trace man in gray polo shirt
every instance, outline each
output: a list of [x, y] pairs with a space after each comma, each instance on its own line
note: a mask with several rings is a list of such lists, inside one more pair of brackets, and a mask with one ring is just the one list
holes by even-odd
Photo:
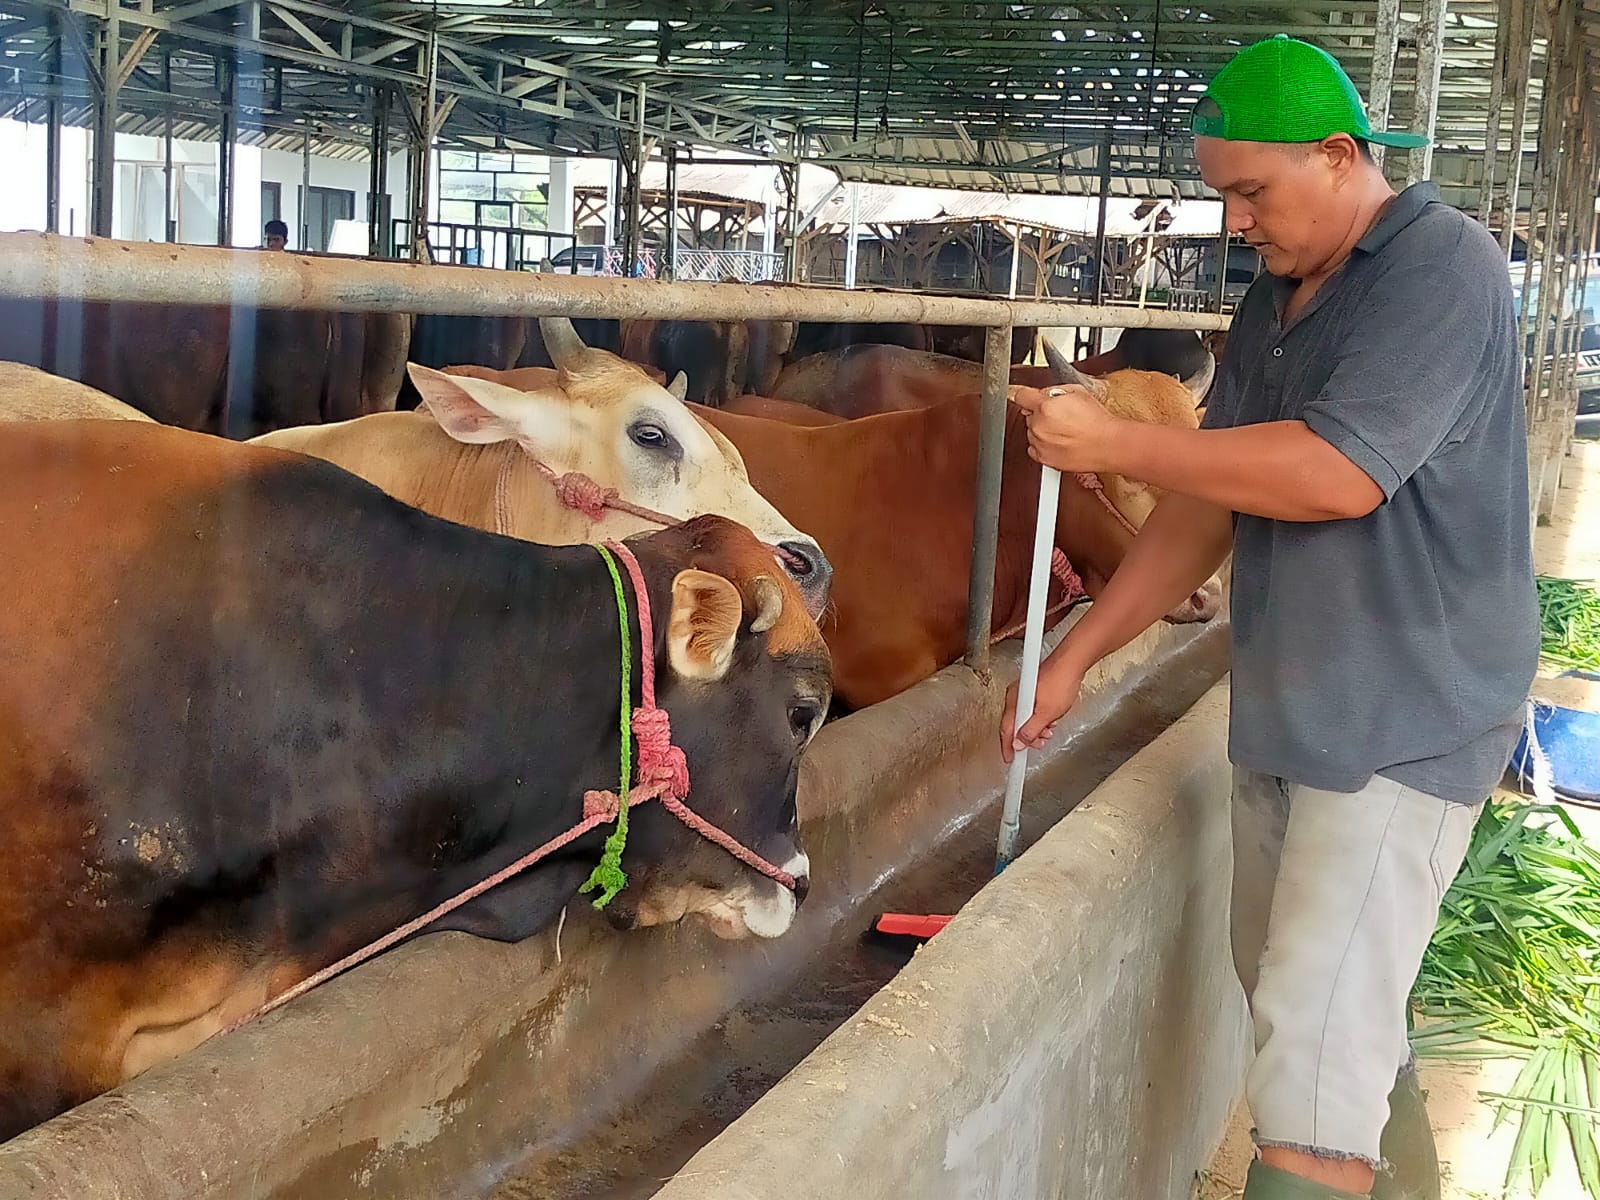
[[[1350, 79], [1324, 51], [1281, 36], [1245, 49], [1214, 79], [1194, 118], [1201, 174], [1225, 199], [1228, 227], [1261, 252], [1266, 268], [1237, 311], [1202, 429], [1188, 432], [1112, 418], [1082, 388], [1017, 389], [1035, 459], [1065, 471], [1114, 471], [1165, 490], [1120, 570], [1042, 668], [1035, 714], [1013, 735], [1015, 691], [1002, 724], [1002, 753], [1040, 745], [1074, 701], [1087, 668], [1149, 627], [1234, 554], [1231, 758], [1234, 763], [1233, 957], [1255, 1021], [1257, 1053], [1246, 1083], [1260, 1151], [1244, 1194], [1250, 1200], [1439, 1195], [1407, 1042], [1407, 996], [1480, 808], [1508, 762], [1539, 650], [1531, 558], [1521, 362], [1506, 264], [1491, 236], [1420, 183], [1395, 196], [1366, 144], [1417, 145], [1420, 139], [1372, 131]], [[1381, 1167], [1407, 1150], [1424, 1158], [1421, 1181], [1399, 1179]]]

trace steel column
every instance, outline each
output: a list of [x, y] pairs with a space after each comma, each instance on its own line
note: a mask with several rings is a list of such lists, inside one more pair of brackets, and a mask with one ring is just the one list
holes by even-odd
[[[61, 153], [62, 103], [59, 94], [53, 94], [47, 104], [46, 175], [46, 230], [60, 233]], [[53, 12], [48, 20], [51, 39], [50, 61], [52, 78], [64, 84], [61, 17]]]
[[[163, 144], [164, 238], [167, 243], [176, 243], [178, 239], [176, 226], [173, 159], [174, 155], [174, 134], [172, 109], [169, 103], [165, 114]], [[171, 55], [169, 50], [163, 57], [163, 76], [165, 89], [170, 96], [172, 88], [171, 73]]]
[[1230, 233], [1228, 229], [1226, 206], [1224, 202], [1223, 208], [1222, 225], [1217, 244], [1218, 262], [1214, 299], [1217, 313], [1223, 312], [1225, 302], [1227, 270], [1230, 247]]
[[1423, 16], [1417, 27], [1417, 66], [1410, 131], [1430, 139], [1426, 145], [1410, 150], [1408, 156], [1407, 183], [1415, 183], [1427, 178], [1431, 168], [1442, 64], [1442, 47], [1448, 0], [1424, 0]]
[[857, 280], [859, 240], [859, 183], [854, 181], [849, 184], [850, 193], [849, 225], [847, 234], [844, 285], [847, 289], [855, 289]]
[[1508, 4], [1503, 4], [1496, 14], [1495, 58], [1491, 73], [1488, 106], [1488, 121], [1481, 179], [1479, 189], [1479, 221], [1487, 227], [1491, 222], [1494, 199], [1494, 186], [1497, 170], [1505, 87], [1510, 66], [1511, 44], [1510, 27], [1517, 21]]
[[[677, 279], [680, 265], [680, 250], [678, 170], [678, 148], [675, 142], [666, 148], [666, 184], [668, 211], [667, 218], [668, 262], [670, 279]], [[765, 217], [765, 225], [772, 230], [776, 217], [776, 205], [769, 204]]]
[[1012, 325], [989, 326], [985, 337], [982, 402], [973, 533], [973, 553], [969, 578], [966, 664], [974, 670], [985, 671], [989, 666], [1005, 431], [1012, 336]]
[[438, 42], [436, 30], [430, 29], [424, 50], [424, 85], [416, 104], [417, 111], [410, 160], [410, 260], [415, 263], [431, 262], [428, 241], [428, 225], [431, 205], [432, 155], [438, 87]]
[[[1095, 242], [1095, 271], [1093, 295], [1093, 303], [1098, 306], [1103, 302], [1105, 285], [1108, 206], [1112, 167], [1113, 131], [1107, 128], [1100, 149], [1099, 201]], [[1102, 330], [1095, 329], [1091, 338], [1094, 352], [1099, 353], [1102, 348]]]
[[310, 249], [310, 218], [311, 196], [311, 131], [308, 116], [306, 126], [303, 132], [302, 159], [302, 180], [300, 192], [299, 228], [300, 232], [298, 249], [303, 252]]
[[[1388, 125], [1391, 103], [1395, 64], [1398, 52], [1400, 7], [1399, 0], [1379, 0], [1376, 20], [1368, 100], [1369, 119], [1373, 129], [1383, 129]], [[1371, 148], [1374, 159], [1381, 166], [1384, 160], [1384, 147], [1374, 144]]]
[[221, 101], [221, 114], [218, 165], [218, 211], [217, 242], [218, 246], [230, 246], [233, 240], [234, 178], [236, 127], [236, 65], [224, 55], [217, 58]]
[[373, 125], [370, 149], [371, 156], [368, 199], [369, 221], [369, 257], [387, 257], [386, 210], [388, 143], [388, 92], [386, 86], [380, 85], [373, 89]]
[[97, 97], [91, 197], [90, 235], [100, 237], [114, 237], [115, 142], [118, 110], [121, 27], [120, 22], [121, 0], [110, 0], [101, 30], [98, 59], [99, 86]]
[[1510, 80], [1513, 108], [1510, 156], [1505, 174], [1504, 217], [1500, 235], [1500, 244], [1508, 259], [1513, 249], [1516, 217], [1519, 206], [1528, 113], [1530, 102], [1534, 32], [1534, 0], [1507, 0], [1509, 5], [1510, 37], [1509, 55], [1512, 73]]

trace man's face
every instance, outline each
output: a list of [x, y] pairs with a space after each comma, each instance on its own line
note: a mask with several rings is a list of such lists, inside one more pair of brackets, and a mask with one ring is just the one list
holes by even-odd
[[1196, 137], [1196, 157], [1205, 183], [1219, 192], [1224, 200], [1227, 230], [1242, 237], [1260, 253], [1270, 274], [1301, 279], [1313, 274], [1337, 252], [1349, 228], [1346, 185], [1350, 172], [1349, 154], [1344, 147], [1331, 148], [1328, 143], [1286, 145]]
[[265, 241], [265, 245], [268, 250], [275, 251], [283, 251], [286, 247], [286, 237], [280, 234], [273, 233], [267, 235]]

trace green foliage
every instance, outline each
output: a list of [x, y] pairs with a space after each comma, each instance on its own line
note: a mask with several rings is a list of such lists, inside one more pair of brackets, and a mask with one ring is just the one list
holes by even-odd
[[1596, 1151], [1600, 1112], [1600, 854], [1586, 844], [1568, 814], [1557, 807], [1488, 804], [1484, 807], [1463, 867], [1447, 894], [1413, 994], [1414, 1009], [1429, 1022], [1412, 1037], [1419, 1055], [1453, 1058], [1513, 1055], [1525, 1063], [1510, 1092], [1482, 1096], [1497, 1105], [1496, 1127], [1511, 1117], [1520, 1123], [1504, 1182], [1507, 1190], [1526, 1189], [1537, 1196], [1566, 1145], [1588, 1196], [1600, 1200], [1600, 1151]]

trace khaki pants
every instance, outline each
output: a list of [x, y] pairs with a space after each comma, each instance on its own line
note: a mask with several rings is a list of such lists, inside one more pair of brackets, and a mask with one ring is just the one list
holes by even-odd
[[1442, 896], [1463, 860], [1480, 807], [1452, 804], [1377, 776], [1358, 794], [1324, 792], [1236, 768], [1232, 816], [1234, 851], [1232, 938], [1236, 969], [1250, 1004], [1257, 1052], [1245, 1085], [1258, 1143], [1379, 1165], [1379, 1140], [1388, 1115], [1387, 1095], [1410, 1058], [1406, 1026], [1407, 997], [1436, 924]]

